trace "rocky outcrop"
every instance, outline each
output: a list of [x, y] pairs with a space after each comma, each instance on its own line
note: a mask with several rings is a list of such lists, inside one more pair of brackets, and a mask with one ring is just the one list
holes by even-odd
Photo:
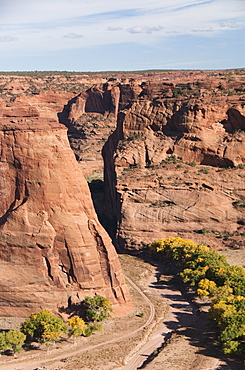
[[243, 137], [245, 130], [245, 124], [244, 109], [243, 104], [234, 108], [229, 108], [229, 104], [217, 105], [206, 105], [198, 101], [181, 102], [174, 99], [169, 100], [155, 101], [144, 100], [133, 103], [131, 107], [124, 111], [120, 112], [119, 118], [118, 129], [122, 131], [122, 135], [121, 139], [128, 141], [140, 135], [144, 141], [144, 145], [140, 147], [136, 154], [132, 151], [122, 155], [118, 155], [117, 163], [120, 165], [120, 161], [124, 161], [123, 165], [128, 166], [137, 163], [141, 165], [158, 164], [169, 155], [175, 155], [182, 158], [185, 161], [196, 161], [197, 163], [211, 165], [228, 167], [244, 163], [245, 155], [243, 141]]
[[108, 140], [103, 149], [105, 168], [105, 184], [107, 205], [117, 222], [117, 243], [124, 248], [139, 248], [157, 238], [176, 235], [192, 238], [198, 242], [202, 241], [212, 245], [221, 246], [224, 241], [237, 245], [244, 239], [245, 195], [244, 191], [245, 141], [245, 114], [244, 95], [240, 94], [230, 96], [220, 94], [220, 87], [211, 83], [207, 91], [205, 84], [196, 83], [192, 84], [173, 85], [161, 84], [144, 84], [141, 96], [128, 107], [119, 112], [117, 128]]
[[69, 121], [73, 123], [83, 114], [92, 112], [97, 113], [108, 115], [112, 113], [116, 117], [117, 117], [119, 102], [120, 95], [120, 91], [119, 87], [108, 84], [98, 85], [98, 84], [93, 86], [86, 91], [79, 94], [70, 105], [70, 109], [68, 117]]
[[88, 186], [69, 146], [66, 127], [51, 119], [38, 117], [38, 112], [26, 104], [17, 115], [16, 110], [20, 108], [2, 104], [0, 123], [0, 199], [0, 273], [1, 277], [0, 294], [0, 316], [25, 316], [40, 309], [49, 309], [56, 313], [80, 301], [86, 296], [99, 293], [111, 300], [116, 314], [123, 314], [132, 310], [130, 298], [117, 255], [107, 234], [99, 223], [93, 207]]

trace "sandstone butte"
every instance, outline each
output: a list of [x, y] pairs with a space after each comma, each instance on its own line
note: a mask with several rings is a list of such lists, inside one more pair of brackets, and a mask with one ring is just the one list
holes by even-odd
[[132, 310], [131, 300], [117, 255], [109, 237], [98, 221], [92, 202], [88, 185], [69, 145], [66, 127], [53, 118], [42, 117], [37, 107], [29, 105], [23, 97], [11, 102], [2, 100], [0, 104], [0, 148], [1, 152], [0, 165], [0, 286], [0, 316], [13, 316], [24, 317], [41, 309], [49, 309], [55, 313], [61, 313], [68, 307], [75, 305], [88, 296], [98, 293], [111, 300], [116, 315], [126, 314]]

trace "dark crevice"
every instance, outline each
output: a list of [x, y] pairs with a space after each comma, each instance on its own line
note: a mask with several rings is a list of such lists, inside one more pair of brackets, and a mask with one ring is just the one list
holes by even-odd
[[16, 178], [15, 198], [15, 200], [13, 201], [8, 209], [3, 216], [0, 217], [0, 225], [2, 225], [6, 223], [8, 217], [12, 212], [17, 210], [20, 207], [27, 201], [29, 196], [29, 192], [26, 183], [25, 186], [25, 195], [22, 201], [19, 205], [15, 207], [16, 203], [16, 201], [20, 200], [19, 183], [18, 178]]
[[59, 265], [60, 268], [62, 272], [66, 275], [68, 284], [71, 284], [71, 277], [67, 271], [64, 265]]
[[72, 257], [70, 253], [68, 245], [66, 240], [63, 242], [65, 242], [65, 246], [67, 251], [67, 255], [69, 259], [70, 265], [69, 274], [68, 272], [69, 277], [73, 280], [73, 282], [77, 283], [77, 278], [76, 278], [74, 270]]
[[46, 247], [38, 243], [35, 244], [41, 249], [45, 249]]
[[145, 145], [145, 162], [146, 166], [149, 166], [151, 163], [149, 156], [148, 148], [146, 144]]
[[67, 307], [68, 306], [69, 308], [72, 304], [72, 300], [71, 297], [68, 297]]
[[2, 225], [6, 222], [9, 215], [10, 215], [14, 208], [16, 201], [14, 200], [11, 204], [9, 208], [1, 218], [0, 216], [0, 225]]
[[45, 263], [45, 264], [47, 268], [48, 275], [53, 282], [54, 278], [51, 272], [51, 265], [47, 257], [45, 256], [43, 256]]

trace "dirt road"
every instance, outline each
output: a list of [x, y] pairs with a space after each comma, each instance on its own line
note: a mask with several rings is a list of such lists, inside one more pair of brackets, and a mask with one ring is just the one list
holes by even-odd
[[169, 309], [164, 321], [160, 322], [149, 337], [146, 343], [139, 348], [137, 353], [131, 357], [130, 354], [126, 360], [127, 365], [121, 369], [125, 370], [134, 370], [140, 367], [151, 354], [158, 348], [162, 346], [166, 338], [167, 338], [179, 328], [185, 326], [189, 326], [195, 319], [195, 315], [189, 302], [184, 298], [179, 290], [175, 290], [169, 285], [157, 281], [157, 277], [153, 276], [149, 282], [148, 292], [152, 294], [161, 296], [164, 302], [169, 305]]
[[[169, 309], [163, 321], [159, 323], [149, 337], [146, 343], [132, 356], [128, 356], [126, 366], [122, 367], [121, 370], [134, 370], [138, 369], [155, 370], [220, 370], [221, 368], [227, 370], [243, 370], [242, 365], [234, 362], [225, 360], [219, 346], [214, 341], [211, 325], [207, 318], [208, 303], [200, 302], [200, 306], [190, 300], [186, 294], [183, 294], [169, 281], [175, 277], [169, 275], [167, 266], [161, 266], [163, 274], [159, 280], [159, 272], [152, 276], [148, 283], [148, 292], [151, 296], [156, 295], [161, 297], [163, 303], [169, 304]], [[166, 338], [169, 343], [165, 346]], [[152, 358], [152, 362], [148, 360]]]
[[[59, 349], [51, 350], [50, 353], [44, 352], [40, 355], [29, 353], [24, 358], [14, 359], [5, 359], [0, 365], [0, 370], [31, 370], [44, 367], [49, 370], [57, 369], [58, 370], [69, 369], [80, 370], [105, 370], [109, 369], [132, 370], [140, 369], [153, 370], [216, 370], [220, 369], [231, 370], [239, 370], [243, 369], [239, 365], [227, 363], [222, 357], [220, 349], [213, 344], [213, 338], [209, 337], [206, 317], [196, 310], [189, 301], [169, 280], [172, 277], [164, 271], [159, 280], [159, 272], [157, 268], [150, 275], [150, 279], [143, 283], [144, 289], [140, 288], [131, 279], [126, 278], [129, 283], [133, 288], [148, 305], [149, 311], [147, 320], [140, 326], [133, 330], [122, 335], [119, 332], [114, 335], [113, 339], [107, 340], [103, 337], [100, 343], [88, 345], [85, 337], [81, 338], [82, 342], [76, 348], [70, 343]], [[72, 361], [69, 365], [62, 361], [70, 358], [74, 359], [82, 354], [95, 352], [96, 349], [110, 347], [111, 344], [132, 338], [134, 336], [136, 338], [142, 336], [142, 332], [147, 333], [146, 327], [149, 333], [142, 337], [142, 341], [127, 355], [125, 362], [125, 366], [116, 366], [112, 367], [106, 364], [93, 366], [94, 365], [84, 365], [81, 359], [77, 366], [72, 367]], [[156, 324], [155, 318], [154, 296], [160, 301], [160, 307], [167, 306], [169, 308], [163, 319]], [[165, 339], [170, 337], [173, 334], [171, 339], [163, 350], [159, 351], [163, 346]], [[151, 362], [147, 362], [156, 351], [157, 355]], [[142, 282], [142, 275], [138, 281]]]
[[136, 334], [146, 328], [151, 324], [154, 319], [155, 313], [155, 309], [153, 304], [149, 299], [136, 284], [127, 277], [125, 278], [129, 283], [142, 297], [148, 304], [150, 308], [150, 314], [146, 322], [140, 327], [135, 330], [132, 330], [129, 334], [118, 336], [115, 338], [98, 344], [80, 348], [75, 349], [70, 347], [62, 349], [61, 354], [45, 353], [45, 358], [39, 360], [36, 358], [31, 358], [22, 360], [17, 358], [5, 363], [0, 364], [0, 370], [33, 370], [34, 368], [41, 367], [45, 366], [52, 362], [64, 359], [70, 357], [74, 357], [88, 351], [91, 351], [97, 348], [111, 344], [128, 338]]

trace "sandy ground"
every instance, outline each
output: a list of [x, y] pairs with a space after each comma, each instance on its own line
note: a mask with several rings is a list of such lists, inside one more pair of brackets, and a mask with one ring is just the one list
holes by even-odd
[[224, 248], [223, 250], [219, 251], [218, 252], [226, 257], [227, 261], [230, 265], [237, 265], [241, 266], [245, 268], [245, 249], [232, 249]]
[[218, 370], [225, 369], [238, 370], [243, 369], [242, 365], [225, 359], [215, 338], [212, 325], [207, 318], [207, 313], [209, 306], [208, 301], [202, 301], [197, 299], [193, 300], [193, 296], [185, 293], [182, 286], [176, 277], [177, 271], [174, 271], [172, 266], [166, 263], [160, 265], [156, 264], [155, 268], [155, 272], [145, 284], [145, 290], [152, 296], [162, 297], [162, 304], [168, 304], [168, 309], [163, 320], [159, 322], [150, 336], [148, 341], [128, 363], [122, 370], [146, 369], [149, 370]]

